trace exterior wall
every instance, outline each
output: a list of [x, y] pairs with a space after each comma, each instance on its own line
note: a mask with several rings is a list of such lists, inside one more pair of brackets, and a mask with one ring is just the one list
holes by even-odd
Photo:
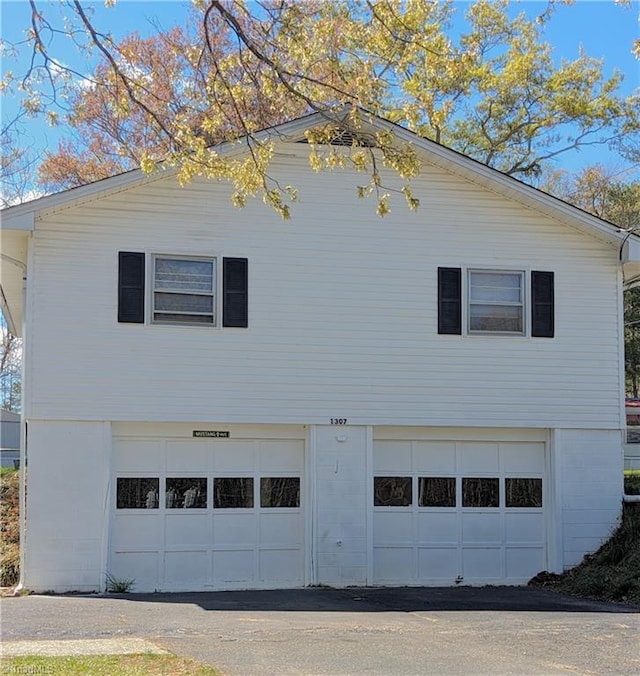
[[626, 405], [626, 422], [627, 426], [626, 433], [626, 442], [624, 445], [624, 466], [625, 470], [640, 470], [640, 407]]
[[[597, 549], [615, 527], [620, 513], [622, 456], [619, 433], [605, 430], [552, 430], [532, 429], [327, 426], [236, 425], [221, 423], [120, 423], [32, 420], [29, 424], [28, 449], [27, 520], [24, 586], [33, 591], [101, 590], [109, 559], [108, 550], [113, 544], [113, 458], [124, 440], [152, 440], [174, 447], [192, 439], [192, 429], [229, 429], [231, 442], [246, 439], [299, 439], [305, 446], [305, 466], [302, 472], [305, 570], [304, 583], [343, 586], [371, 584], [374, 554], [372, 524], [373, 439], [450, 440], [481, 442], [485, 440], [532, 442], [550, 441], [549, 463], [545, 475], [545, 503], [548, 569], [558, 572], [579, 563], [584, 555]], [[211, 467], [195, 466], [191, 455], [183, 470], [211, 473]], [[132, 457], [127, 461], [143, 473], [151, 467]]]
[[16, 469], [19, 468], [20, 460], [20, 450], [8, 450], [2, 449], [0, 452], [0, 466], [4, 467], [8, 467]]
[[108, 528], [108, 512], [109, 468], [111, 443], [109, 423], [101, 422], [57, 421], [31, 420], [28, 427], [26, 541], [23, 583], [26, 588], [33, 591], [96, 591], [101, 589], [106, 568], [106, 539]]
[[[416, 425], [437, 438], [473, 439], [500, 430], [549, 437], [549, 568], [557, 571], [575, 564], [608, 536], [619, 515], [622, 490], [622, 344], [617, 250], [437, 168], [427, 166], [413, 187], [423, 206], [414, 214], [399, 202], [384, 220], [374, 215], [374, 205], [355, 198], [360, 176], [346, 172], [310, 174], [303, 150], [295, 146], [278, 156], [272, 172], [283, 184], [294, 183], [302, 195], [288, 223], [256, 201], [239, 211], [231, 207], [226, 186], [198, 180], [183, 190], [168, 178], [40, 216], [31, 245], [27, 297], [30, 328], [25, 339], [25, 415], [29, 425], [25, 587], [35, 590], [99, 590], [107, 564], [112, 436], [188, 436], [192, 429], [211, 429], [211, 419], [261, 435], [282, 425], [306, 426], [308, 500], [305, 582], [359, 586], [372, 581], [372, 435], [393, 426], [411, 436]], [[249, 259], [249, 329], [221, 329], [120, 324], [116, 321], [118, 251], [240, 257]], [[441, 336], [437, 334], [437, 270], [439, 266], [554, 271], [556, 335], [553, 339], [506, 336]], [[328, 425], [332, 418], [344, 420], [346, 425]]]
[[[375, 217], [373, 203], [356, 199], [355, 187], [362, 177], [346, 172], [311, 174], [298, 146], [277, 158], [272, 172], [285, 184], [296, 183], [302, 196], [287, 223], [256, 200], [240, 211], [231, 207], [226, 186], [200, 180], [181, 190], [169, 177], [109, 197], [43, 215], [36, 225], [29, 294], [34, 321], [29, 339], [26, 417], [93, 420], [176, 420], [221, 419], [229, 422], [327, 424], [332, 417], [347, 418], [350, 425], [370, 424], [620, 429], [622, 425], [616, 252], [604, 244], [439, 169], [427, 167], [413, 188], [423, 205], [414, 215], [399, 201], [386, 219]], [[117, 255], [119, 250], [236, 256], [249, 258], [249, 329], [216, 329], [117, 324]], [[467, 266], [551, 270], [556, 274], [556, 338], [437, 336], [437, 266]]]
[[315, 582], [335, 586], [364, 585], [368, 582], [368, 516], [370, 511], [369, 486], [370, 482], [367, 457], [369, 435], [367, 428], [346, 426], [317, 426], [312, 431], [311, 443], [314, 450], [312, 474], [316, 498], [315, 511], [317, 559]]
[[20, 448], [20, 432], [21, 422], [20, 415], [11, 411], [2, 410], [0, 413], [0, 466], [13, 468], [19, 466]]
[[627, 444], [624, 447], [625, 451], [624, 470], [636, 470], [640, 471], [640, 447], [636, 444]]
[[619, 520], [623, 487], [623, 452], [620, 432], [601, 430], [563, 430], [555, 430], [554, 439], [555, 461], [559, 509], [558, 519], [562, 532], [562, 567], [566, 569], [580, 563], [584, 555], [598, 549], [602, 543], [608, 539]]

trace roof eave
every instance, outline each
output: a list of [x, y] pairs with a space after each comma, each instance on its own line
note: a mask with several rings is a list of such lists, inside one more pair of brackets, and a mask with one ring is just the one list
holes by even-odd
[[[138, 183], [149, 182], [170, 176], [177, 172], [176, 167], [166, 167], [160, 164], [154, 172], [147, 174], [140, 169], [135, 169], [87, 184], [64, 190], [58, 193], [48, 195], [0, 210], [3, 229], [21, 229], [34, 230], [35, 215], [41, 212], [59, 209], [100, 196], [104, 196], [128, 189]], [[287, 140], [316, 125], [319, 117], [328, 121], [346, 113], [347, 108], [343, 107], [332, 112], [317, 112], [253, 134], [252, 138], [258, 141], [265, 141], [272, 138]], [[219, 155], [240, 154], [248, 148], [249, 142], [245, 136], [238, 139], [225, 142], [214, 148]], [[27, 224], [31, 216], [29, 228], [19, 224]]]
[[[3, 211], [1, 215], [1, 226], [3, 231], [21, 231], [27, 233], [32, 232], [35, 228], [35, 212], [33, 208], [20, 210], [17, 206]], [[24, 207], [29, 203], [25, 203], [20, 207]]]

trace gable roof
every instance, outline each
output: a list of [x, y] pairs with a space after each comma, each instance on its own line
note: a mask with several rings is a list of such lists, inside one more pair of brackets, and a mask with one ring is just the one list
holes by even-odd
[[[472, 182], [508, 199], [516, 201], [570, 227], [577, 229], [613, 246], [619, 246], [627, 234], [615, 225], [588, 213], [566, 202], [434, 141], [421, 137], [401, 126], [361, 109], [362, 128], [358, 133], [371, 134], [381, 131], [391, 131], [400, 142], [412, 145], [420, 154], [425, 161]], [[154, 181], [174, 174], [177, 169], [161, 169], [155, 173], [148, 175], [137, 169], [0, 210], [4, 229], [32, 231], [34, 227], [38, 212], [61, 208], [131, 188], [136, 184]], [[343, 120], [350, 110], [348, 106], [328, 111], [321, 111], [266, 129], [255, 134], [256, 138], [262, 140], [276, 139], [285, 142], [293, 142], [303, 140], [306, 131], [333, 121]], [[242, 154], [246, 148], [246, 141], [240, 139], [223, 143], [215, 148], [218, 153], [223, 155]]]

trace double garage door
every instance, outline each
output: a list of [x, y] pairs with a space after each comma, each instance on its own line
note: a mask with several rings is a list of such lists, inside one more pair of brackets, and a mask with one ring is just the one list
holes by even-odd
[[[313, 522], [315, 534], [358, 518], [370, 533], [361, 564], [369, 569], [368, 584], [393, 585], [521, 584], [547, 567], [546, 530], [547, 485], [544, 442], [512, 433], [495, 442], [485, 431], [480, 441], [467, 431], [433, 440], [428, 430], [418, 439], [407, 428], [395, 437], [392, 428], [374, 428], [372, 453], [360, 450], [361, 466], [349, 466], [354, 479], [367, 476], [369, 503], [362, 512], [345, 514], [312, 508], [305, 490], [317, 473], [304, 462], [307, 456], [323, 464], [321, 448], [305, 455], [305, 439], [272, 437], [213, 439], [118, 437], [114, 438], [113, 481], [108, 572], [116, 578], [135, 579], [135, 591], [167, 591], [298, 587], [323, 580], [305, 577], [305, 554], [314, 570], [311, 551], [313, 536], [305, 538], [305, 524]], [[343, 481], [341, 463], [324, 480]], [[315, 484], [317, 495], [328, 487]]]
[[546, 498], [544, 442], [508, 441], [399, 440], [387, 439], [374, 441], [373, 462], [373, 577], [376, 584], [522, 584], [546, 567], [546, 541], [544, 508]]
[[113, 508], [111, 523], [109, 573], [118, 579], [133, 579], [135, 591], [297, 587], [304, 584], [303, 518], [304, 486], [304, 441], [288, 439], [227, 439], [223, 440], [115, 439], [114, 446]]

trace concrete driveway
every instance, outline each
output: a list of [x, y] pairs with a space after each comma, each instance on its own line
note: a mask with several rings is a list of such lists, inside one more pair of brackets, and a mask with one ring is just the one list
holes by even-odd
[[217, 667], [229, 675], [305, 674], [312, 675], [374, 674], [387, 676], [443, 674], [640, 674], [640, 614], [632, 607], [586, 601], [528, 588], [487, 588], [313, 589], [260, 592], [235, 592], [101, 596], [33, 596], [1, 599], [2, 639], [7, 648], [15, 641], [38, 641], [82, 639], [144, 639], [157, 646]]

